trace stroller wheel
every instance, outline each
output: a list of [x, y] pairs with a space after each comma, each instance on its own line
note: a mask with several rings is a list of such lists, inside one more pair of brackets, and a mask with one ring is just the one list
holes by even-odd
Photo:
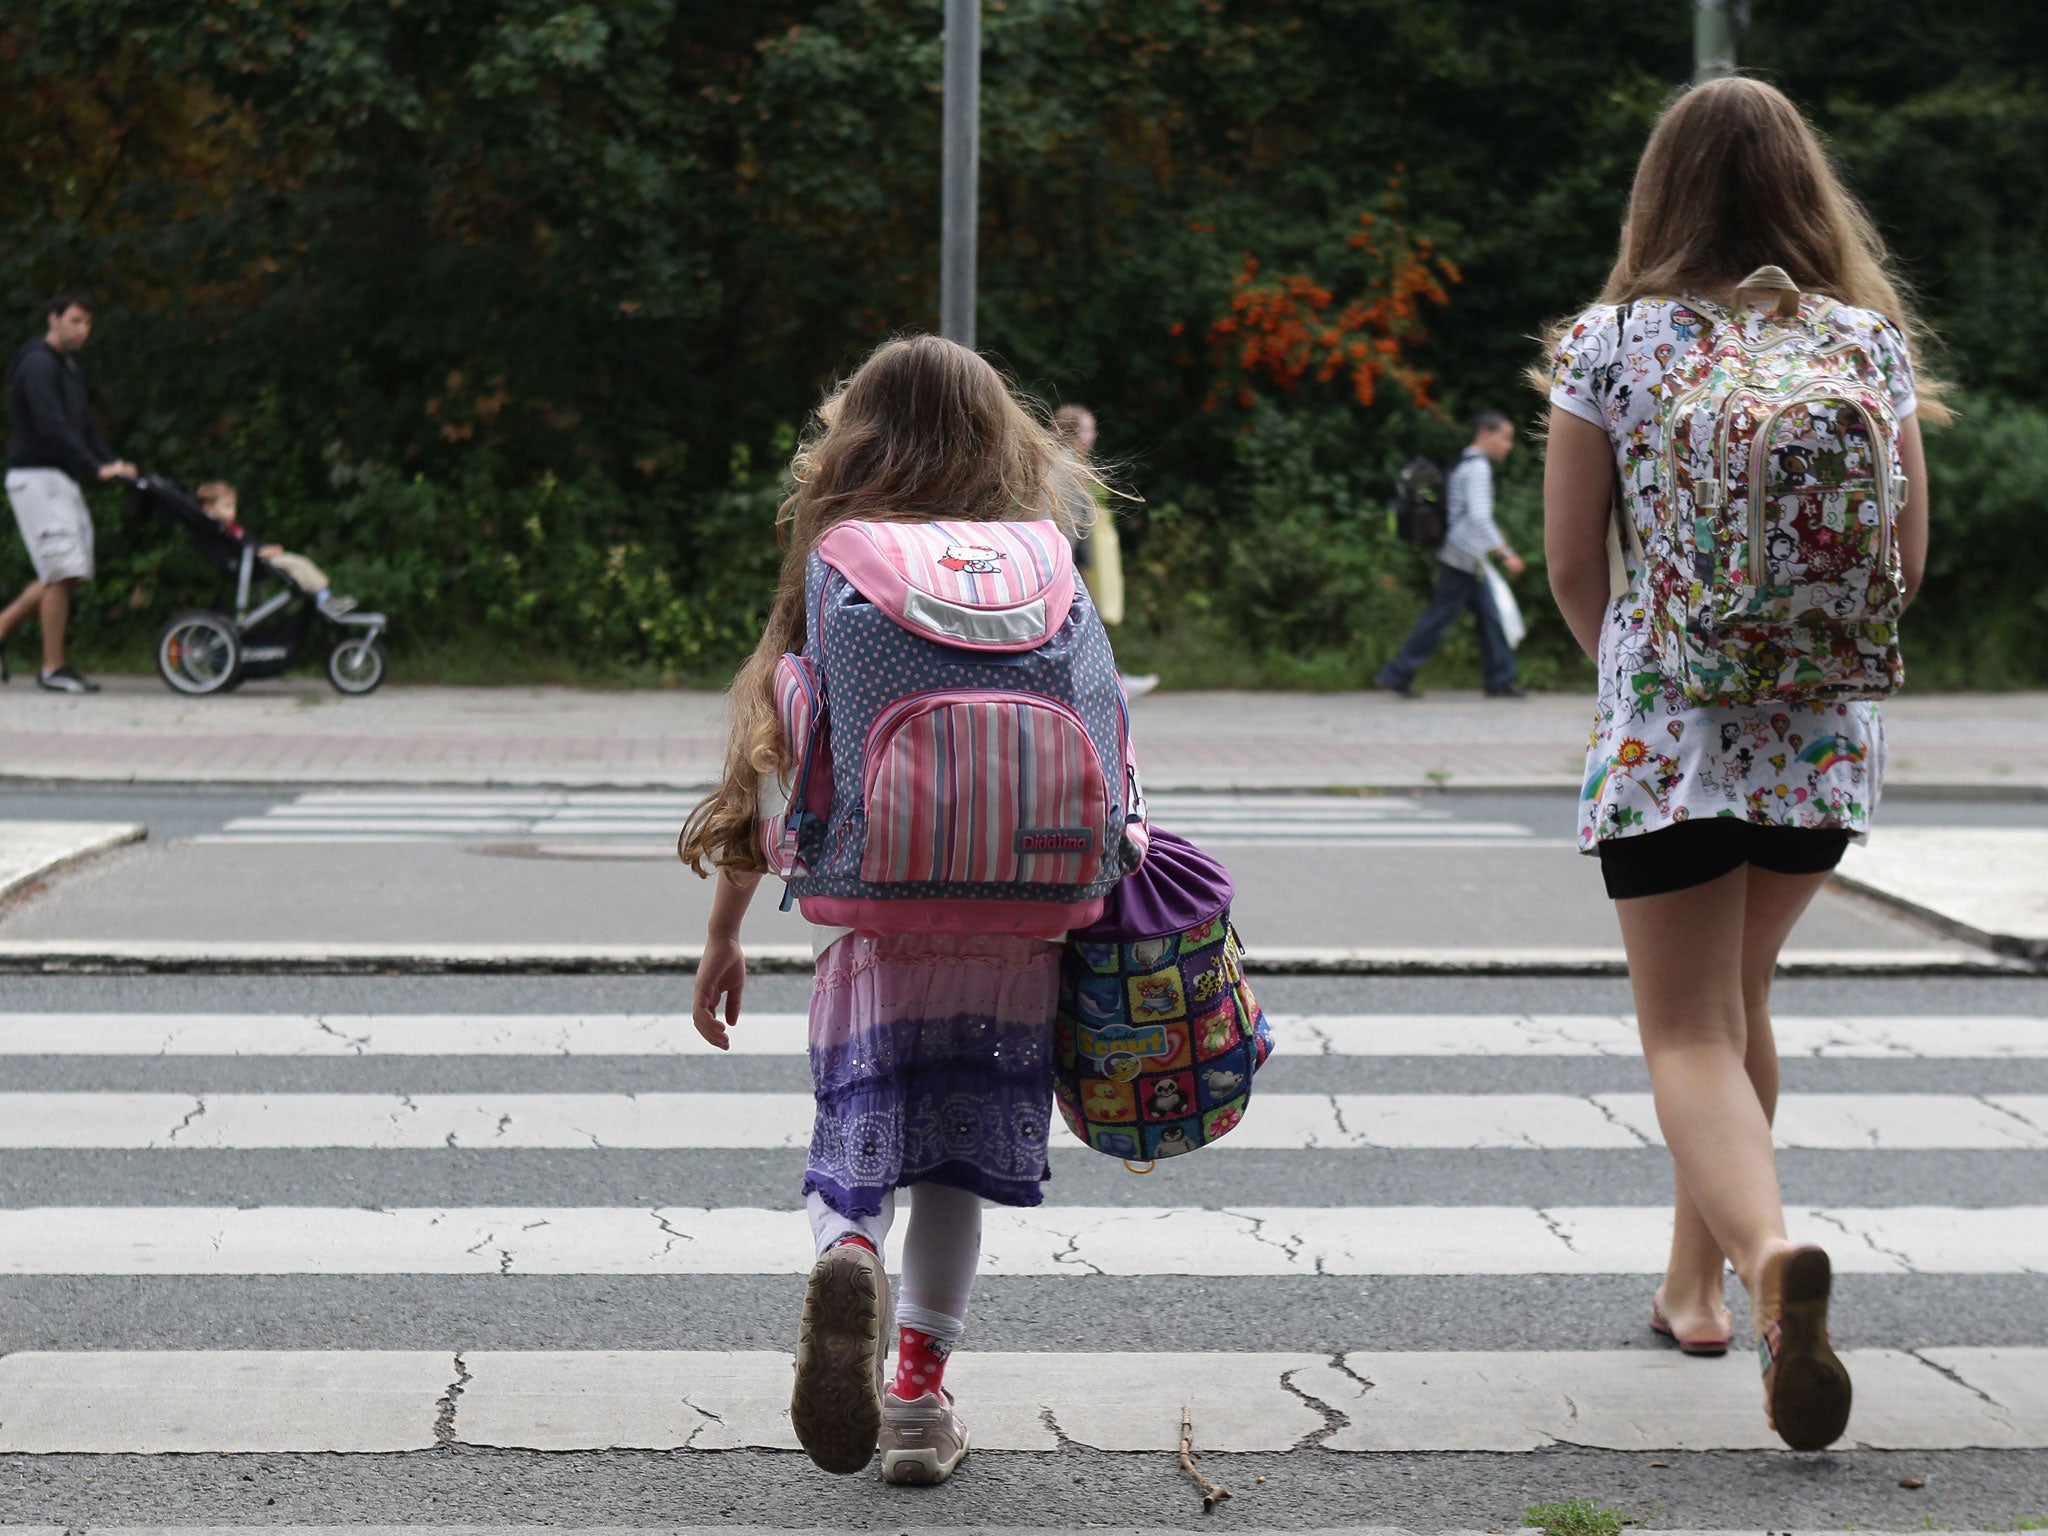
[[189, 695], [208, 695], [229, 690], [240, 681], [241, 645], [233, 622], [217, 612], [197, 611], [175, 617], [160, 634], [156, 657], [161, 677], [172, 690]]
[[386, 660], [383, 648], [374, 638], [359, 637], [339, 641], [328, 654], [326, 668], [331, 685], [343, 695], [359, 696], [371, 693], [385, 680]]

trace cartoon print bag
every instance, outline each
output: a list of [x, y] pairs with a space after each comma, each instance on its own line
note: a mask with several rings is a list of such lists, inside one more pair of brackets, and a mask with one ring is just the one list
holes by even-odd
[[1055, 1098], [1068, 1127], [1093, 1150], [1124, 1159], [1155, 1159], [1184, 1154], [1218, 1139], [1238, 1124], [1247, 1106], [1255, 1072], [1271, 1052], [1271, 1031], [1244, 977], [1240, 947], [1228, 913], [1234, 890], [1223, 865], [1184, 839], [1154, 826], [1147, 861], [1120, 882], [1100, 921], [1070, 934], [1062, 959], [1055, 1055]]
[[1663, 678], [1689, 706], [1879, 698], [1896, 691], [1904, 677], [1897, 632], [1903, 597], [1897, 526], [1908, 492], [1897, 444], [1899, 428], [1879, 360], [1835, 318], [1836, 301], [1800, 291], [1780, 267], [1764, 267], [1738, 285], [1738, 302], [1757, 294], [1777, 300], [1767, 311], [1740, 312], [1694, 303], [1709, 323], [1699, 342], [1665, 375], [1661, 407], [1665, 455], [1639, 489], [1656, 511], [1647, 539], [1635, 527], [1655, 650]]

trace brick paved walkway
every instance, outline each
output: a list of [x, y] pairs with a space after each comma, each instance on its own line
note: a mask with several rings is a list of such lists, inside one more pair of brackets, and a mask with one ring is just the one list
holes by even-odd
[[[657, 691], [607, 692], [565, 689], [392, 687], [363, 700], [343, 700], [313, 679], [255, 683], [227, 697], [193, 700], [170, 695], [155, 679], [115, 678], [98, 697], [44, 695], [19, 683], [0, 692], [0, 776], [83, 781], [692, 786], [714, 775], [722, 756], [722, 701], [715, 695]], [[1579, 781], [1591, 702], [1571, 694], [1499, 702], [1450, 692], [1412, 703], [1381, 694], [1185, 694], [1145, 697], [1132, 711], [1148, 785], [1156, 789], [1570, 786]], [[2048, 793], [2048, 694], [1904, 696], [1888, 706], [1891, 745], [1888, 783], [1894, 787]]]

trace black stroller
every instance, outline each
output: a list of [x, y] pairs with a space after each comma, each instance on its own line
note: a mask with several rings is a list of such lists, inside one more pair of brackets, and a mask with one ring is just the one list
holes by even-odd
[[183, 532], [201, 556], [234, 584], [234, 613], [198, 609], [177, 615], [160, 634], [156, 651], [159, 672], [170, 689], [189, 696], [228, 692], [248, 679], [278, 676], [300, 663], [315, 638], [325, 643], [327, 627], [337, 633], [324, 662], [327, 676], [336, 691], [353, 696], [369, 694], [385, 679], [386, 657], [380, 639], [387, 622], [383, 614], [357, 612], [331, 613], [260, 556], [256, 539], [238, 536], [211, 518], [192, 495], [165, 477], [144, 475], [132, 483], [126, 509], [129, 519], [154, 514]]

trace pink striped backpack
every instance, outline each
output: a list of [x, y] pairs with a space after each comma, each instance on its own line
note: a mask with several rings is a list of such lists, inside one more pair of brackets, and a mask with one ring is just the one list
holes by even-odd
[[775, 680], [784, 738], [794, 768], [788, 814], [763, 826], [764, 851], [808, 921], [870, 932], [1055, 934], [1093, 922], [1119, 879], [1145, 857], [1147, 830], [1123, 693], [1106, 633], [1075, 573], [1069, 543], [1053, 522], [948, 523], [846, 522], [832, 528], [808, 560], [806, 648], [782, 658]]

